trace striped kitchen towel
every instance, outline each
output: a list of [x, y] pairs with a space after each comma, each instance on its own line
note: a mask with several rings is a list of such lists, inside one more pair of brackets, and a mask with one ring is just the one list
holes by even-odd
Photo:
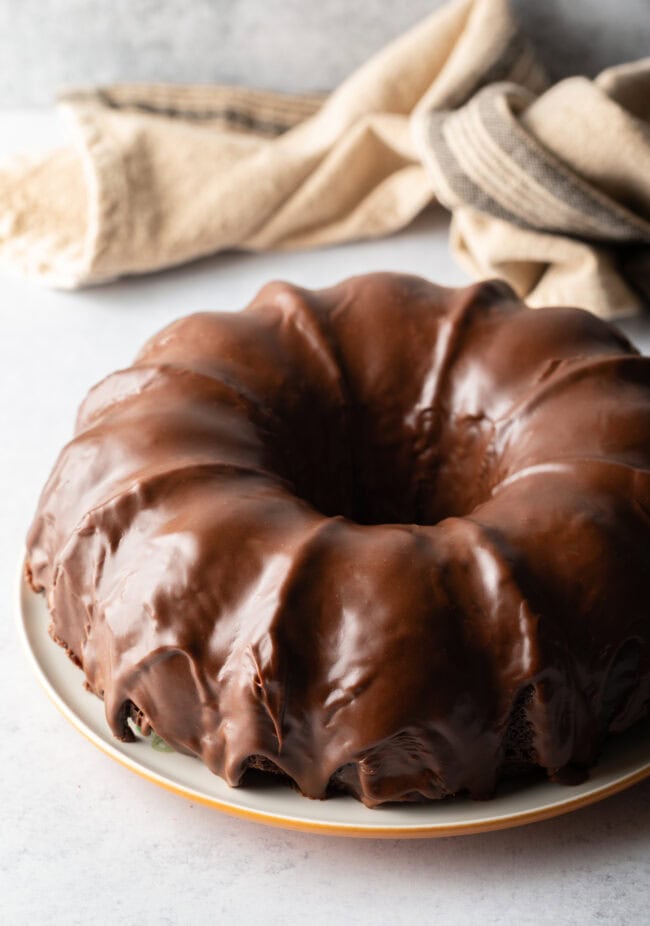
[[60, 105], [71, 122], [73, 143], [67, 148], [0, 166], [0, 258], [13, 267], [50, 285], [72, 288], [165, 267], [224, 249], [302, 248], [391, 233], [407, 224], [433, 200], [451, 209], [451, 249], [474, 276], [504, 276], [530, 304], [573, 303], [607, 316], [634, 312], [648, 293], [648, 246], [650, 242], [650, 59], [606, 71], [593, 81], [573, 77], [549, 88], [532, 50], [512, 17], [507, 0], [453, 0], [372, 58], [329, 96], [289, 96], [234, 87], [117, 86], [66, 93]]

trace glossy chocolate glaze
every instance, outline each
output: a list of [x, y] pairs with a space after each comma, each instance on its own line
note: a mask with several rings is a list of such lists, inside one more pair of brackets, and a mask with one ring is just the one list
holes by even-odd
[[527, 310], [504, 283], [491, 282], [453, 291], [406, 276], [376, 273], [316, 293], [272, 282], [242, 314], [205, 313], [178, 320], [148, 342], [131, 368], [111, 375], [91, 391], [80, 409], [74, 438], [63, 450], [42, 495], [28, 541], [28, 572], [35, 590], [46, 590], [54, 637], [83, 669], [91, 690], [104, 698], [108, 721], [117, 738], [132, 738], [127, 719], [135, 714], [176, 749], [196, 755], [234, 786], [250, 766], [283, 772], [310, 798], [343, 788], [371, 806], [387, 801], [435, 799], [464, 791], [487, 798], [503, 774], [536, 764], [558, 778], [579, 777], [596, 759], [604, 736], [629, 726], [647, 712], [650, 693], [650, 363], [610, 326], [577, 309]]

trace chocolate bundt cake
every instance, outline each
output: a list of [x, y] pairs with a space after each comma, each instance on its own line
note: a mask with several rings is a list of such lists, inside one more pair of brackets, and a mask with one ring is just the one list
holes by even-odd
[[136, 718], [177, 750], [199, 756], [211, 770], [236, 786], [250, 767], [281, 773], [313, 799], [343, 789], [368, 804], [440, 798], [465, 792], [478, 799], [490, 796], [501, 776], [537, 766], [559, 781], [584, 777], [609, 732], [622, 731], [647, 713], [650, 700], [650, 364], [616, 330], [580, 309], [528, 310], [505, 284], [493, 281], [454, 291], [411, 277], [377, 273], [316, 292], [272, 282], [244, 312], [195, 314], [171, 324], [145, 346], [132, 367], [112, 375], [93, 388], [80, 409], [74, 439], [65, 447], [43, 492], [28, 540], [27, 571], [34, 590], [47, 592], [52, 636], [83, 669], [90, 689], [104, 699], [108, 723], [117, 738], [132, 739], [129, 718]]

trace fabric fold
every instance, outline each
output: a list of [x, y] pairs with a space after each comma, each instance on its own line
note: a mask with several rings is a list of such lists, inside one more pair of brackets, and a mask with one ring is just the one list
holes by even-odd
[[506, 277], [531, 305], [570, 302], [610, 317], [637, 311], [647, 298], [647, 261], [639, 259], [650, 243], [650, 122], [642, 120], [650, 93], [650, 63], [649, 59], [606, 71], [592, 82], [583, 77], [569, 78], [538, 95], [512, 82], [496, 83], [482, 89], [458, 110], [426, 112], [414, 126], [420, 155], [429, 170], [438, 199], [453, 212], [451, 246], [463, 265], [475, 276], [497, 275]]

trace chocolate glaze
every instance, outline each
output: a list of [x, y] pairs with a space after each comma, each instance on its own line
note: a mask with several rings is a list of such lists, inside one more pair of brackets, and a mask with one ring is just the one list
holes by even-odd
[[233, 786], [250, 766], [284, 772], [310, 798], [343, 788], [371, 806], [387, 801], [434, 799], [464, 791], [487, 798], [502, 775], [534, 765], [569, 781], [593, 764], [606, 734], [626, 728], [647, 713], [650, 692], [650, 365], [612, 328], [580, 309], [527, 310], [504, 283], [490, 282], [454, 291], [411, 277], [376, 273], [316, 293], [272, 282], [242, 314], [198, 314], [177, 321], [147, 343], [132, 367], [109, 376], [91, 391], [79, 411], [75, 437], [63, 450], [42, 495], [28, 541], [28, 572], [35, 590], [46, 590], [52, 634], [84, 670], [90, 689], [104, 698], [108, 722], [117, 738], [131, 739], [127, 718], [136, 715], [176, 749], [196, 755]]

